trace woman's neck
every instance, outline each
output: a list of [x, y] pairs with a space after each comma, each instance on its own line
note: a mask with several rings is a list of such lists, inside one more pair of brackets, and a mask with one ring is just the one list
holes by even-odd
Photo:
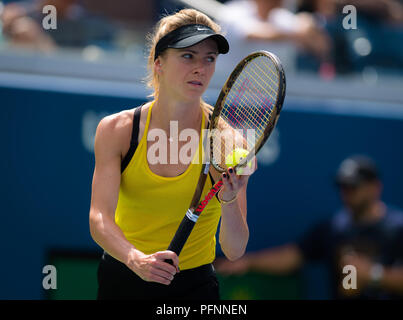
[[152, 116], [154, 124], [154, 126], [158, 127], [164, 130], [169, 131], [170, 121], [177, 121], [179, 129], [190, 128], [194, 127], [200, 123], [202, 112], [200, 105], [200, 101], [193, 101], [189, 102], [179, 101], [174, 101], [171, 99], [164, 99], [164, 96], [159, 95], [154, 104], [152, 112]]

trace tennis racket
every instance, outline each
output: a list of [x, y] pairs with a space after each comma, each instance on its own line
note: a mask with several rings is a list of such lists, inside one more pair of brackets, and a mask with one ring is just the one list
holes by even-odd
[[205, 197], [201, 199], [202, 194], [211, 164], [220, 173], [227, 171], [228, 156], [237, 149], [243, 149], [243, 157], [234, 167], [235, 173], [239, 167], [245, 166], [257, 153], [268, 139], [278, 120], [285, 96], [286, 83], [284, 70], [279, 59], [274, 54], [264, 51], [258, 51], [247, 56], [237, 65], [222, 88], [214, 108], [211, 118], [208, 132], [207, 145], [204, 146], [206, 159], [203, 161], [202, 170], [192, 201], [170, 244], [168, 249], [179, 255], [200, 215], [209, 202], [221, 188], [223, 184], [222, 180], [217, 181]]

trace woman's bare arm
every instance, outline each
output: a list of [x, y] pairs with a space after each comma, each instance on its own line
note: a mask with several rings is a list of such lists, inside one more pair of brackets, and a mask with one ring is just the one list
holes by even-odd
[[[90, 231], [93, 238], [99, 245], [113, 257], [126, 265], [143, 279], [147, 281], [159, 282], [168, 285], [171, 281], [176, 273], [179, 262], [176, 254], [169, 251], [162, 251], [147, 255], [136, 249], [125, 237], [122, 231], [115, 222], [115, 212], [119, 196], [120, 180], [121, 174], [120, 169], [122, 154], [122, 142], [130, 138], [127, 137], [127, 131], [122, 128], [122, 119], [117, 116], [111, 116], [103, 119], [98, 126], [95, 141], [95, 156], [96, 162], [93, 179], [91, 204], [90, 213]], [[170, 259], [174, 262], [174, 266], [163, 261]]]

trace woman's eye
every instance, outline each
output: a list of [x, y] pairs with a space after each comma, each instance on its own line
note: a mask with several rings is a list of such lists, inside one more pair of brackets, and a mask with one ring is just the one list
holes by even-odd
[[188, 53], [184, 54], [181, 56], [186, 59], [191, 59], [192, 58], [192, 54]]
[[209, 57], [207, 57], [207, 61], [210, 62], [214, 62], [215, 61], [215, 57], [211, 56]]

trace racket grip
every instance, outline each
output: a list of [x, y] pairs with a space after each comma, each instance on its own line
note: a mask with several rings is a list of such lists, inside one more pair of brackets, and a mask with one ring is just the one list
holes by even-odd
[[[194, 226], [196, 222], [197, 221], [193, 221], [186, 215], [185, 215], [175, 234], [175, 235], [170, 244], [168, 248], [168, 250], [175, 252], [178, 256], [182, 250]], [[173, 264], [172, 259], [168, 259], [164, 261], [167, 262], [171, 264]]]

